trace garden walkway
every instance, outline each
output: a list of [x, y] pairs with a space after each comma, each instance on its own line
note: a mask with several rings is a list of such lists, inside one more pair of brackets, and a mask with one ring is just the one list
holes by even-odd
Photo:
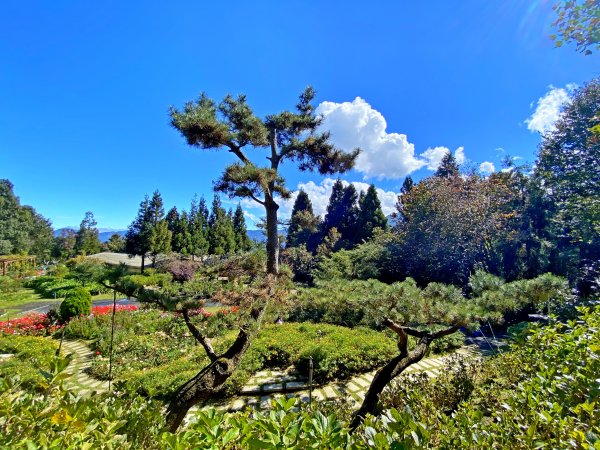
[[[238, 411], [248, 407], [257, 407], [265, 409], [270, 407], [271, 400], [279, 396], [297, 397], [304, 402], [309, 402], [308, 382], [291, 369], [285, 371], [274, 370], [257, 372], [242, 389], [239, 396], [217, 406], [217, 410]], [[78, 340], [64, 340], [62, 347], [63, 354], [73, 353], [73, 360], [67, 370], [73, 376], [67, 379], [66, 386], [74, 389], [85, 395], [95, 392], [106, 392], [108, 388], [108, 382], [96, 380], [85, 373], [85, 369], [89, 367], [94, 356], [89, 347], [89, 342]], [[500, 341], [490, 340], [467, 340], [467, 345], [451, 354], [426, 358], [408, 368], [404, 373], [424, 373], [435, 378], [443, 369], [448, 360], [455, 355], [462, 355], [468, 357], [481, 357], [494, 352], [505, 343]], [[332, 400], [339, 398], [348, 399], [356, 406], [360, 404], [373, 378], [375, 371], [357, 375], [347, 380], [314, 387], [312, 394], [315, 401]], [[195, 407], [190, 412], [196, 411], [200, 408]]]
[[84, 370], [89, 367], [94, 356], [93, 352], [89, 349], [89, 342], [81, 340], [63, 340], [61, 351], [63, 355], [73, 354], [73, 360], [67, 368], [65, 372], [72, 375], [65, 380], [65, 387], [75, 390], [84, 395], [90, 394], [94, 392], [106, 392], [108, 389], [108, 382], [98, 380], [89, 376]]

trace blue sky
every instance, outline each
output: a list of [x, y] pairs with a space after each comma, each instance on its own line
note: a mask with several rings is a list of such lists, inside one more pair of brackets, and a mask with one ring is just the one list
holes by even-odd
[[[309, 84], [317, 88], [320, 111], [328, 114], [325, 121], [339, 146], [361, 145], [365, 152], [357, 168], [342, 178], [350, 182], [376, 184], [388, 208], [408, 171], [416, 180], [429, 175], [446, 147], [476, 168], [486, 161], [499, 170], [501, 157], [508, 154], [533, 162], [541, 134], [536, 131], [550, 127], [569, 89], [599, 75], [598, 55], [584, 57], [571, 47], [555, 48], [549, 37], [554, 16], [550, 2], [517, 0], [388, 2], [289, 2], [111, 1], [96, 2], [58, 1], [5, 1], [0, 8], [0, 178], [10, 178], [20, 199], [51, 219], [56, 228], [79, 224], [86, 210], [93, 211], [101, 228], [125, 228], [132, 220], [144, 195], [160, 189], [167, 207], [187, 208], [194, 193], [212, 198], [212, 182], [231, 159], [229, 153], [191, 149], [168, 123], [168, 107], [193, 99], [202, 91], [218, 100], [228, 93], [246, 93], [253, 108], [260, 116], [292, 107], [303, 88]], [[322, 209], [332, 181], [314, 174], [301, 173], [289, 165], [282, 169], [291, 190], [303, 185]], [[248, 207], [249, 226], [262, 210]]]

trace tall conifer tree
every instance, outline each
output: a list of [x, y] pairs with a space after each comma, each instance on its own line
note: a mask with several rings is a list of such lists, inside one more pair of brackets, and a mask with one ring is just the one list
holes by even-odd
[[361, 193], [359, 204], [357, 243], [364, 241], [367, 241], [373, 237], [374, 230], [378, 228], [382, 230], [387, 229], [387, 220], [382, 210], [380, 202], [374, 185], [372, 183], [365, 194]]

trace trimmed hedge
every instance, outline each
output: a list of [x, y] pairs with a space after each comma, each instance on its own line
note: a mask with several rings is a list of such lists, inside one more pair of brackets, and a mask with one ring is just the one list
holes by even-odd
[[83, 315], [86, 316], [91, 314], [91, 295], [89, 291], [83, 288], [77, 288], [69, 293], [60, 305], [59, 310], [62, 321], [66, 321], [74, 317]]

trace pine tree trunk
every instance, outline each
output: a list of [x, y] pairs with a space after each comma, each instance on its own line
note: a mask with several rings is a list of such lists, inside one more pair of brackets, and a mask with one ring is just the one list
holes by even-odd
[[410, 366], [415, 363], [421, 360], [428, 350], [430, 341], [426, 340], [422, 340], [410, 353], [404, 355], [402, 354], [394, 358], [383, 367], [377, 371], [371, 383], [360, 408], [354, 413], [350, 428], [353, 431], [363, 422], [367, 414], [375, 415], [380, 395], [384, 388], [395, 378]]
[[145, 254], [142, 254], [141, 257], [142, 258], [141, 265], [141, 274], [144, 274], [145, 264]]
[[267, 273], [277, 275], [279, 272], [279, 247], [278, 224], [278, 210], [279, 206], [271, 199], [267, 198], [265, 201], [266, 215], [267, 241], [266, 245], [267, 251]]
[[174, 433], [178, 429], [188, 412], [190, 408], [199, 403], [212, 398], [223, 389], [225, 383], [234, 372], [250, 344], [250, 335], [243, 330], [240, 330], [237, 339], [226, 353], [211, 363], [201, 371], [193, 378], [180, 387], [173, 396], [168, 406], [167, 411], [166, 423], [169, 430]]

